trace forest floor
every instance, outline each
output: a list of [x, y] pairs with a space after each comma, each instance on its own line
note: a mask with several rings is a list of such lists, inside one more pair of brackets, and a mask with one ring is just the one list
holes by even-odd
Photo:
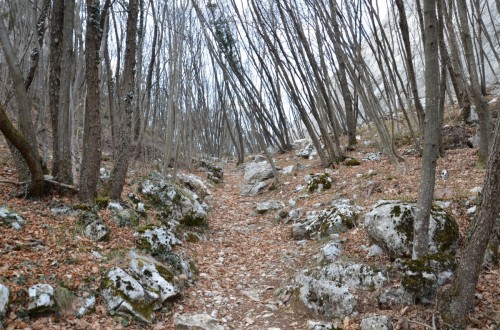
[[[12, 198], [13, 186], [0, 184], [0, 205], [17, 211], [27, 222], [23, 230], [17, 232], [2, 225], [0, 239], [0, 282], [10, 287], [12, 302], [10, 312], [7, 316], [6, 329], [173, 329], [173, 315], [207, 313], [224, 322], [228, 329], [270, 330], [307, 329], [307, 321], [316, 318], [292, 307], [288, 296], [277, 294], [292, 281], [299, 270], [315, 266], [316, 256], [326, 241], [294, 241], [291, 236], [291, 223], [285, 223], [274, 213], [256, 214], [255, 203], [268, 200], [278, 200], [287, 205], [290, 198], [296, 199], [297, 207], [305, 211], [317, 209], [319, 203], [327, 203], [339, 198], [347, 198], [366, 211], [379, 199], [415, 200], [418, 192], [421, 158], [407, 155], [407, 172], [396, 168], [384, 157], [377, 161], [362, 161], [360, 166], [353, 167], [341, 165], [326, 170], [334, 180], [332, 189], [305, 195], [305, 191], [297, 191], [296, 187], [305, 184], [304, 176], [310, 173], [324, 172], [317, 159], [305, 160], [292, 153], [274, 155], [279, 168], [300, 163], [305, 168], [288, 175], [281, 175], [278, 188], [255, 197], [242, 197], [240, 193], [243, 183], [243, 167], [228, 163], [224, 166], [224, 182], [211, 188], [213, 204], [208, 220], [209, 228], [199, 243], [183, 243], [182, 249], [196, 262], [199, 271], [194, 282], [175, 303], [159, 312], [155, 324], [147, 325], [108, 315], [103, 299], [98, 298], [96, 312], [79, 319], [65, 314], [29, 319], [25, 313], [28, 286], [39, 283], [62, 285], [75, 290], [98, 290], [101, 276], [110, 267], [119, 263], [127, 250], [134, 247], [133, 229], [116, 227], [107, 210], [100, 211], [112, 232], [109, 242], [96, 243], [86, 239], [74, 228], [75, 219], [51, 214], [50, 207], [77, 203], [76, 198], [52, 196], [36, 200]], [[476, 149], [447, 150], [445, 157], [439, 158], [437, 172], [446, 169], [450, 177], [437, 180], [436, 191], [443, 199], [451, 202], [449, 209], [460, 224], [461, 247], [472, 219], [466, 214], [468, 207], [464, 202], [472, 197], [471, 189], [482, 185], [485, 171], [476, 167]], [[471, 316], [471, 329], [500, 329], [500, 268], [482, 270], [477, 289], [474, 311]], [[392, 316], [397, 329], [428, 329], [437, 313], [435, 303], [429, 306], [416, 305], [394, 310], [380, 310], [379, 306], [361, 303], [359, 315], [339, 321], [343, 329], [359, 329], [361, 317], [372, 312]], [[345, 257], [371, 264], [390, 264], [385, 256], [368, 257], [365, 249], [370, 243], [363, 228], [359, 227], [342, 234]], [[14, 167], [7, 148], [2, 142], [0, 146], [0, 179], [16, 180]], [[375, 146], [365, 146], [361, 140], [359, 146], [348, 155], [359, 160], [369, 152], [376, 152]], [[94, 251], [98, 252], [105, 257], [97, 260]], [[364, 297], [357, 297], [362, 303]]]

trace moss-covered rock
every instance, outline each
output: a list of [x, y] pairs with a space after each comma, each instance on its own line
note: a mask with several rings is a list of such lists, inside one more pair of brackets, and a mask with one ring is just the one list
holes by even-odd
[[307, 212], [304, 219], [295, 222], [292, 227], [292, 234], [294, 239], [317, 238], [326, 237], [334, 233], [344, 232], [354, 227], [357, 223], [359, 212], [355, 206], [352, 206], [348, 200], [337, 200], [330, 206], [323, 210], [317, 211], [311, 211]]
[[417, 260], [406, 259], [402, 261], [404, 274], [402, 278], [401, 283], [404, 289], [411, 294], [418, 300], [423, 303], [431, 303], [436, 293], [437, 288], [451, 278], [456, 268], [456, 260], [451, 254], [442, 254], [438, 253], [425, 256]]
[[358, 159], [352, 158], [345, 160], [344, 163], [346, 166], [357, 166], [361, 165], [361, 163]]
[[318, 173], [316, 174], [312, 174], [306, 177], [307, 189], [310, 192], [319, 192], [323, 190], [329, 189], [332, 187], [333, 179], [326, 173]]
[[[416, 209], [416, 204], [397, 201], [379, 201], [365, 217], [365, 225], [370, 239], [383, 248], [386, 253], [391, 257], [407, 257], [411, 256], [413, 245], [413, 231]], [[429, 229], [429, 249], [430, 253], [455, 253], [457, 247], [459, 235], [458, 225], [453, 216], [437, 205], [432, 205]]]
[[153, 255], [157, 255], [164, 254], [171, 251], [172, 247], [181, 243], [175, 236], [174, 234], [164, 227], [160, 227], [155, 225], [148, 225], [138, 229], [134, 235], [137, 239], [136, 244], [137, 248], [148, 253]]
[[124, 270], [120, 268], [113, 268], [107, 273], [102, 282], [102, 293], [107, 305], [108, 312], [112, 314], [117, 313], [133, 316], [141, 321], [149, 323], [153, 321], [154, 317], [154, 310], [160, 306], [160, 295], [152, 291], [146, 290], [137, 280]]
[[125, 227], [138, 226], [140, 221], [140, 217], [138, 213], [131, 209], [124, 209], [120, 211], [113, 215], [112, 220], [117, 223], [119, 227]]
[[142, 182], [139, 186], [140, 191], [151, 204], [162, 212], [164, 221], [167, 222], [171, 220], [178, 221], [181, 225], [207, 227], [206, 212], [199, 198], [196, 194], [173, 183], [165, 181], [160, 174], [154, 172], [150, 177]]
[[23, 218], [18, 214], [6, 208], [2, 207], [0, 207], [0, 224], [12, 227], [13, 229], [20, 230], [24, 224], [25, 222]]

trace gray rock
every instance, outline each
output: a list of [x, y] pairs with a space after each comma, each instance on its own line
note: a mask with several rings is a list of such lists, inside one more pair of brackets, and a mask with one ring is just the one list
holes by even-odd
[[[381, 158], [381, 153], [379, 152], [377, 153], [368, 153], [361, 159], [364, 161], [379, 161]], [[370, 141], [368, 145], [372, 143]]]
[[273, 200], [270, 200], [268, 201], [257, 203], [256, 208], [257, 213], [261, 214], [271, 210], [278, 210], [284, 208], [284, 206], [281, 202]]
[[37, 315], [54, 312], [56, 305], [54, 299], [54, 291], [53, 287], [48, 284], [37, 284], [30, 287], [28, 291], [29, 302], [27, 310], [29, 314], [33, 315]]
[[207, 173], [207, 178], [213, 182], [216, 183], [221, 183], [223, 179], [223, 168], [220, 166], [209, 160], [205, 159], [204, 159], [200, 161], [200, 165]]
[[479, 133], [477, 133], [471, 137], [467, 139], [467, 143], [470, 148], [478, 148], [480, 140]]
[[385, 276], [380, 272], [375, 270], [369, 266], [363, 264], [349, 263], [339, 263], [341, 262], [331, 264], [323, 268], [320, 272], [320, 279], [331, 281], [343, 286], [361, 288], [370, 289], [377, 288], [381, 288], [387, 280]]
[[367, 250], [367, 256], [370, 257], [376, 256], [384, 253], [383, 249], [379, 246], [375, 244], [373, 245], [371, 245]]
[[[292, 225], [292, 234], [296, 231], [302, 236], [304, 232], [306, 233], [305, 238], [326, 237], [332, 234], [346, 231], [349, 229], [354, 227], [357, 222], [359, 209], [351, 205], [346, 201], [342, 200], [342, 201], [332, 203], [332, 205], [326, 209], [318, 211], [310, 211], [306, 213], [305, 218]], [[293, 234], [294, 237], [297, 235]]]
[[1, 224], [12, 227], [14, 229], [19, 230], [21, 229], [25, 222], [23, 218], [16, 213], [7, 209], [8, 208], [0, 207], [0, 224]]
[[168, 267], [150, 256], [137, 253], [138, 252], [130, 251], [128, 257], [130, 261], [129, 273], [138, 279], [139, 283], [148, 290], [154, 292], [159, 293], [160, 297], [162, 303], [167, 300], [179, 295], [179, 290], [170, 282], [166, 278], [170, 278], [173, 282], [174, 274], [167, 271]]
[[307, 147], [311, 142], [309, 139], [299, 139], [292, 142], [292, 147], [295, 149], [303, 149]]
[[95, 221], [85, 226], [84, 231], [84, 235], [88, 238], [92, 240], [97, 242], [100, 241], [104, 241], [108, 239], [109, 238], [110, 230], [108, 226], [106, 225], [101, 221]]
[[326, 318], [343, 318], [352, 314], [355, 310], [357, 303], [355, 298], [346, 286], [341, 286], [334, 282], [325, 280], [318, 280], [300, 273], [296, 278], [296, 281], [299, 287], [298, 302], [302, 304], [305, 308]]
[[267, 151], [272, 155], [276, 154], [280, 152], [280, 148], [277, 146], [272, 145], [267, 148]]
[[263, 155], [255, 155], [253, 158], [253, 162], [260, 162], [267, 161], [267, 158]]
[[294, 165], [289, 165], [282, 169], [282, 173], [285, 174], [291, 174], [294, 170]]
[[320, 250], [320, 254], [319, 259], [320, 263], [325, 262], [332, 262], [336, 260], [338, 256], [342, 255], [342, 248], [339, 242], [331, 242], [323, 246]]
[[[416, 205], [413, 203], [405, 203], [397, 201], [379, 201], [370, 212], [365, 215], [365, 225], [369, 238], [384, 249], [385, 253], [392, 257], [411, 257], [413, 241], [413, 227]], [[444, 210], [436, 205], [432, 205], [431, 216], [429, 228], [429, 253], [454, 253], [457, 247], [459, 235], [458, 225], [454, 218]]]
[[402, 261], [403, 276], [401, 282], [403, 288], [424, 304], [431, 304], [437, 292], [438, 287], [449, 281], [453, 277], [456, 266], [456, 262], [453, 256], [445, 254], [430, 254], [418, 260], [413, 260], [407, 259]]
[[119, 202], [109, 202], [107, 208], [114, 211], [119, 212], [125, 209], [124, 208]]
[[161, 215], [164, 222], [176, 221], [183, 225], [190, 226], [198, 226], [207, 227], [206, 212], [203, 207], [202, 202], [195, 193], [170, 182], [165, 181], [159, 173], [153, 172], [148, 178], [141, 183], [139, 189], [150, 202], [156, 207], [162, 211]]
[[157, 255], [160, 254], [164, 254], [167, 252], [171, 251], [173, 246], [181, 244], [181, 242], [176, 238], [174, 234], [164, 227], [160, 227], [153, 225], [149, 225], [144, 227], [137, 230], [134, 234], [135, 237], [138, 237], [136, 244], [139, 249], [146, 251], [151, 254]]
[[324, 190], [329, 189], [332, 187], [333, 180], [328, 173], [315, 173], [317, 174], [307, 175], [304, 179], [306, 182], [307, 186], [307, 190], [312, 193], [313, 192], [320, 192]]
[[300, 208], [298, 209], [294, 209], [289, 212], [289, 218], [294, 221], [300, 218], [302, 211], [302, 209]]
[[216, 319], [207, 314], [185, 315], [187, 314], [174, 314], [174, 325], [176, 329], [191, 330], [225, 330], [225, 327]]
[[306, 159], [311, 159], [315, 156], [317, 155], [317, 151], [313, 145], [314, 144], [310, 143], [303, 148], [296, 153], [297, 156]]
[[247, 163], [245, 166], [244, 180], [248, 183], [260, 182], [274, 177], [274, 173], [271, 165], [266, 161], [261, 162]]
[[387, 289], [379, 296], [378, 300], [380, 304], [388, 306], [399, 305], [412, 305], [414, 302], [414, 296], [401, 287], [392, 287]]
[[308, 330], [335, 330], [340, 329], [340, 327], [332, 323], [328, 322], [316, 321], [308, 320], [307, 325]]
[[100, 180], [104, 181], [108, 181], [110, 179], [111, 173], [107, 168], [103, 167], [101, 168], [100, 169]]
[[154, 310], [161, 306], [160, 301], [161, 298], [159, 294], [145, 289], [135, 278], [120, 268], [113, 268], [108, 272], [103, 281], [103, 287], [102, 294], [107, 304], [108, 312], [115, 313], [119, 313], [131, 315], [144, 322], [150, 323], [154, 317]]
[[194, 192], [199, 196], [201, 200], [205, 201], [206, 197], [211, 195], [211, 192], [208, 187], [206, 183], [199, 177], [193, 174], [178, 174], [177, 176], [178, 178], [183, 184], [186, 188]]
[[138, 213], [131, 209], [123, 209], [115, 214], [114, 216], [113, 214], [112, 220], [117, 223], [119, 227], [130, 227], [139, 225], [140, 219], [140, 217]]
[[2, 328], [9, 305], [10, 290], [4, 285], [0, 283], [0, 328]]
[[392, 324], [392, 320], [390, 317], [382, 315], [370, 315], [370, 316], [363, 318], [361, 322], [361, 330], [392, 330], [393, 328]]
[[243, 186], [241, 193], [242, 196], [256, 196], [266, 189], [269, 185], [269, 183], [264, 181], [265, 182], [259, 182], [251, 184], [247, 184]]
[[75, 316], [80, 317], [82, 317], [92, 312], [95, 308], [96, 301], [96, 297], [91, 294], [86, 297], [79, 297], [75, 299], [74, 304], [76, 309], [75, 312]]

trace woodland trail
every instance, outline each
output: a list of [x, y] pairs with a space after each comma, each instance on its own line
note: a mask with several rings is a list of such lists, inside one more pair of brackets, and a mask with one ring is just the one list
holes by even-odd
[[237, 169], [225, 174], [224, 182], [212, 190], [214, 204], [209, 216], [209, 233], [206, 240], [192, 245], [199, 272], [196, 283], [185, 292], [185, 299], [174, 308], [176, 313], [207, 313], [224, 322], [228, 329], [304, 329], [306, 321], [303, 315], [293, 312], [289, 307], [285, 308], [274, 293], [299, 269], [298, 265], [304, 263], [307, 259], [306, 246], [292, 240], [289, 225], [285, 225], [273, 220], [274, 214], [258, 215], [255, 211], [255, 202], [262, 201], [266, 197], [240, 197], [243, 173]]

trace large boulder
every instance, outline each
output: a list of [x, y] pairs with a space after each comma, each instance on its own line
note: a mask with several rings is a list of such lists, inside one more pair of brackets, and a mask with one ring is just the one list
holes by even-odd
[[161, 303], [179, 295], [179, 289], [174, 286], [175, 279], [176, 275], [171, 271], [169, 269], [168, 265], [163, 264], [150, 256], [131, 251], [128, 256], [130, 260], [129, 273], [138, 279], [139, 283], [148, 290], [159, 294]]
[[295, 278], [299, 288], [298, 291], [297, 303], [305, 308], [309, 312], [320, 315], [326, 318], [338, 318], [342, 319], [347, 316], [351, 315], [355, 310], [357, 303], [356, 299], [347, 286], [340, 285], [336, 282], [325, 280], [319, 280], [301, 273]]
[[0, 328], [2, 328], [9, 305], [10, 292], [8, 288], [4, 285], [0, 283]]
[[401, 261], [401, 268], [403, 272], [401, 283], [404, 290], [413, 296], [415, 300], [425, 304], [431, 304], [437, 292], [438, 287], [449, 282], [454, 275], [456, 264], [455, 258], [451, 255], [447, 254], [429, 254], [417, 260], [406, 259]]
[[[386, 253], [391, 257], [408, 257], [412, 255], [413, 241], [413, 229], [416, 210], [416, 204], [397, 201], [379, 201], [365, 217], [365, 226], [370, 239], [383, 248]], [[433, 204], [432, 208], [429, 229], [429, 253], [455, 253], [458, 244], [459, 232], [458, 224], [452, 216], [439, 206]]]
[[73, 210], [68, 214], [76, 214], [78, 217], [77, 225], [80, 227], [86, 237], [94, 241], [106, 241], [109, 237], [110, 231], [109, 227], [105, 224], [103, 219], [99, 215], [93, 211], [85, 210]]
[[140, 217], [139, 215], [135, 210], [126, 208], [116, 212], [112, 217], [112, 220], [117, 223], [119, 227], [133, 227], [138, 226], [140, 221]]
[[149, 178], [140, 183], [139, 190], [150, 202], [162, 212], [163, 220], [167, 222], [172, 220], [186, 226], [194, 226], [207, 227], [206, 212], [199, 198], [194, 192], [167, 181], [158, 173], [154, 172]]
[[376, 289], [381, 288], [387, 279], [380, 271], [377, 271], [371, 267], [364, 264], [336, 262], [326, 266], [320, 272], [320, 279], [331, 281], [348, 287], [352, 287], [370, 289]]
[[205, 198], [211, 195], [211, 192], [208, 187], [206, 183], [199, 177], [193, 174], [178, 174], [177, 177], [182, 184], [188, 189], [194, 192], [198, 195], [201, 200], [205, 201]]
[[55, 312], [56, 307], [54, 296], [54, 290], [52, 286], [48, 284], [37, 284], [30, 287], [28, 291], [29, 301], [28, 305], [27, 310], [30, 315], [38, 315]]
[[173, 233], [166, 228], [153, 225], [149, 225], [138, 229], [134, 234], [137, 238], [136, 244], [138, 248], [149, 253], [149, 254], [156, 255], [164, 254], [172, 250], [173, 245], [174, 246], [182, 243], [177, 239]]
[[274, 173], [272, 167], [270, 163], [266, 161], [260, 162], [246, 163], [245, 168], [244, 179], [247, 183], [260, 182], [274, 177]]
[[223, 168], [220, 166], [209, 160], [205, 159], [204, 159], [200, 161], [200, 165], [207, 173], [207, 178], [210, 180], [215, 183], [221, 183], [223, 179]]
[[225, 328], [218, 320], [214, 318], [207, 314], [197, 314], [193, 315], [179, 314], [174, 314], [174, 325], [176, 329], [193, 330], [224, 330]]
[[110, 313], [119, 313], [133, 316], [144, 322], [151, 322], [154, 317], [153, 311], [161, 307], [160, 301], [161, 297], [158, 293], [146, 289], [131, 275], [121, 268], [113, 268], [105, 276], [102, 286], [102, 294], [107, 304], [107, 308]]
[[23, 218], [21, 216], [14, 212], [3, 207], [0, 207], [0, 224], [1, 224], [12, 227], [14, 229], [19, 230], [21, 229], [25, 222]]
[[273, 210], [278, 210], [284, 208], [284, 206], [282, 202], [277, 201], [273, 200], [268, 200], [270, 201], [266, 201], [257, 203], [256, 208], [257, 213], [262, 214], [268, 211]]
[[336, 200], [329, 207], [323, 210], [307, 212], [304, 218], [297, 221], [292, 226], [292, 237], [297, 240], [319, 237], [326, 237], [332, 234], [346, 231], [352, 228], [356, 225], [358, 219], [359, 211], [357, 207], [351, 205], [348, 200]]
[[259, 194], [265, 190], [269, 185], [269, 183], [264, 181], [265, 182], [260, 182], [245, 184], [242, 189], [241, 194], [243, 196], [255, 196]]

